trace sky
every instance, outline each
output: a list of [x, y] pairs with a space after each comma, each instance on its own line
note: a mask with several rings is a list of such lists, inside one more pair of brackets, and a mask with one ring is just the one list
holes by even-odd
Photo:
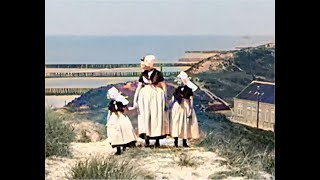
[[237, 36], [268, 35], [275, 36], [275, 0], [45, 0], [45, 34], [48, 35], [150, 35], [228, 35]]

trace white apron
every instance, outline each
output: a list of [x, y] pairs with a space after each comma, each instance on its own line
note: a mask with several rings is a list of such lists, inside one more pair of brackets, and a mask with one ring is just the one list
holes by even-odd
[[140, 135], [145, 134], [151, 138], [156, 137], [164, 136], [169, 134], [169, 127], [168, 114], [165, 110], [165, 96], [164, 91], [160, 87], [156, 87], [152, 85], [146, 85], [140, 89], [138, 100], [138, 131]]
[[124, 145], [132, 142], [137, 140], [137, 137], [135, 133], [132, 125], [130, 120], [127, 116], [120, 112], [118, 112], [118, 117], [115, 113], [111, 113], [111, 114], [107, 123], [107, 133], [108, 139], [112, 146]]
[[192, 115], [191, 117], [187, 117], [190, 109], [189, 100], [185, 99], [182, 99], [182, 103], [180, 104], [177, 102], [174, 103], [172, 108], [171, 115], [170, 133], [172, 137], [177, 137], [185, 139], [197, 139], [200, 137], [199, 132], [199, 128], [197, 119], [196, 114], [194, 109], [192, 109]]

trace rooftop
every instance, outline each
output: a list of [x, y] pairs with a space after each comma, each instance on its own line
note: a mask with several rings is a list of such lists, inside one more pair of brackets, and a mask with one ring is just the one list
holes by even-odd
[[260, 88], [261, 98], [260, 102], [272, 104], [275, 104], [275, 95], [274, 97], [275, 91], [275, 83], [270, 82], [256, 81], [252, 81], [249, 85], [242, 90], [235, 98], [240, 99], [248, 100], [253, 101], [257, 101], [257, 95], [258, 85]]

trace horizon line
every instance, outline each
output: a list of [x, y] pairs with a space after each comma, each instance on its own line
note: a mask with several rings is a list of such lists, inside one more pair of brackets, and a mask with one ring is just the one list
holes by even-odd
[[46, 37], [51, 36], [239, 36], [246, 37], [263, 36], [268, 36], [275, 37], [275, 35], [269, 34], [254, 34], [250, 35], [246, 34], [238, 34], [240, 35], [234, 34], [45, 34]]

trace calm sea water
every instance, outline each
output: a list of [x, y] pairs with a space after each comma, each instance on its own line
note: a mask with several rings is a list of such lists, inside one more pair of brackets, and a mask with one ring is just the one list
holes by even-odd
[[249, 38], [248, 37], [234, 36], [47, 36], [45, 39], [45, 63], [49, 64], [56, 63], [103, 63], [107, 64], [128, 63], [138, 63], [141, 57], [149, 53], [153, 53], [162, 62], [176, 62], [182, 55], [183, 57], [185, 51], [192, 50], [231, 50], [238, 46], [252, 46], [259, 45], [271, 42], [274, 42], [274, 37], [268, 36], [253, 36]]
[[61, 108], [66, 105], [66, 104], [79, 97], [81, 95], [70, 95], [66, 96], [45, 96], [45, 106], [52, 106], [56, 108]]
[[45, 81], [45, 88], [97, 88], [102, 86], [106, 86], [110, 84], [124, 83], [125, 82], [131, 81], [138, 80], [138, 77], [81, 77], [79, 78], [46, 78]]

